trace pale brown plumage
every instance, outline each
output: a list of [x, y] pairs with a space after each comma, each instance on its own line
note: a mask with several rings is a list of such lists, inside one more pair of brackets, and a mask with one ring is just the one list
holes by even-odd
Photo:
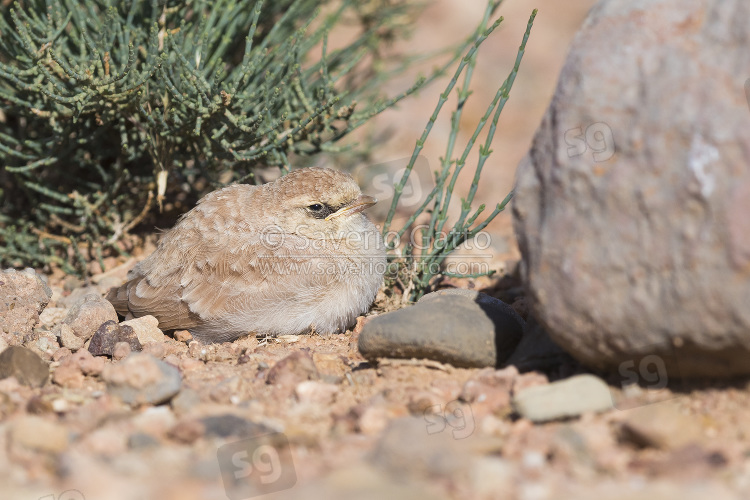
[[376, 227], [360, 212], [374, 203], [374, 199], [362, 194], [355, 181], [347, 174], [329, 169], [309, 168], [294, 171], [274, 182], [258, 186], [232, 185], [207, 195], [162, 238], [156, 251], [130, 271], [126, 284], [110, 291], [108, 298], [120, 314], [154, 315], [163, 330], [188, 329], [198, 339], [208, 342], [228, 341], [248, 333], [276, 335], [303, 333], [312, 327], [319, 333], [342, 331], [370, 306], [382, 281], [386, 263], [383, 241]]

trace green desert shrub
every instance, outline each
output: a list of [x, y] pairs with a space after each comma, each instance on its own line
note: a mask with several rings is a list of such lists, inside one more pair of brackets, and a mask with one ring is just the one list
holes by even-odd
[[[33, 266], [55, 263], [68, 272], [84, 272], [86, 261], [113, 252], [123, 252], [122, 238], [166, 200], [180, 199], [175, 193], [192, 192], [193, 200], [220, 185], [239, 180], [252, 183], [258, 165], [289, 169], [289, 158], [336, 150], [340, 139], [423, 84], [424, 78], [400, 95], [388, 99], [379, 97], [378, 86], [391, 75], [387, 66], [378, 63], [385, 41], [399, 35], [414, 9], [404, 2], [388, 0], [277, 0], [271, 1], [235, 0], [191, 1], [23, 0], [0, 11], [0, 265]], [[342, 48], [329, 49], [328, 32], [342, 24], [356, 33]]]

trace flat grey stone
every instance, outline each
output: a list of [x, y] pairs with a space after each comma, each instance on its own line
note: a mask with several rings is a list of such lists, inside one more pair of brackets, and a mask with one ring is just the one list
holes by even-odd
[[458, 367], [496, 367], [508, 358], [520, 340], [524, 322], [510, 306], [494, 298], [471, 291], [461, 292], [439, 292], [425, 296], [414, 306], [374, 317], [365, 324], [359, 338], [359, 350], [366, 359], [373, 361], [379, 358], [425, 358], [451, 364]]
[[522, 416], [536, 422], [542, 422], [578, 416], [585, 412], [599, 412], [608, 410], [613, 408], [612, 396], [608, 386], [603, 380], [593, 375], [585, 374], [575, 376], [546, 385], [530, 387], [522, 390], [513, 397], [512, 403], [516, 411]]
[[238, 438], [251, 437], [272, 432], [270, 428], [235, 415], [228, 414], [211, 416], [200, 419], [205, 428], [205, 435], [224, 438], [231, 437], [240, 437]]

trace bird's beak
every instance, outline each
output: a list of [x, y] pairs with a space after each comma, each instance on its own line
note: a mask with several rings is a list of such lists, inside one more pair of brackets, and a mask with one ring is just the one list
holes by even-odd
[[324, 219], [327, 221], [343, 215], [351, 215], [362, 211], [377, 203], [377, 199], [371, 196], [362, 194], [352, 204], [348, 205], [329, 215]]

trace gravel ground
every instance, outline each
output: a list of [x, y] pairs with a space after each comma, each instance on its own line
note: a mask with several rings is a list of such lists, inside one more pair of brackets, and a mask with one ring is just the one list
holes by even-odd
[[[354, 330], [335, 336], [291, 336], [275, 339], [246, 338], [219, 345], [201, 345], [184, 332], [161, 336], [159, 329], [139, 330], [142, 352], [133, 352], [125, 343], [117, 345], [113, 356], [92, 356], [83, 346], [75, 353], [57, 343], [56, 332], [73, 305], [69, 299], [101, 288], [82, 288], [72, 279], [54, 275], [48, 279], [54, 296], [41, 318], [45, 324], [21, 340], [5, 333], [3, 343], [23, 345], [48, 363], [51, 376], [41, 387], [20, 383], [14, 375], [0, 381], [0, 477], [4, 499], [49, 499], [252, 498], [266, 492], [273, 498], [508, 498], [512, 499], [593, 498], [641, 499], [746, 498], [750, 495], [750, 393], [747, 383], [683, 385], [657, 390], [632, 385], [623, 391], [612, 378], [605, 387], [613, 403], [596, 411], [576, 410], [579, 399], [597, 391], [580, 386], [567, 396], [561, 383], [577, 380], [584, 369], [575, 365], [553, 375], [533, 371], [521, 374], [514, 368], [463, 369], [424, 360], [386, 360], [370, 364], [358, 353], [357, 338], [367, 318], [361, 318]], [[540, 399], [545, 412], [554, 401], [573, 416], [541, 422], [528, 407], [539, 389], [548, 390]], [[501, 298], [515, 286], [512, 277], [462, 285], [485, 288]]]

